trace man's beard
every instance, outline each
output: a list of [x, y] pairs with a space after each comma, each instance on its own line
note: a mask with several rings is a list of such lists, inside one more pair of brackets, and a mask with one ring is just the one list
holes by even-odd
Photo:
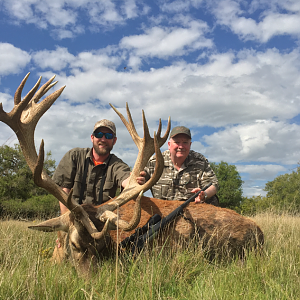
[[99, 147], [98, 143], [93, 143], [93, 148], [96, 153], [100, 156], [103, 156], [109, 154], [110, 152], [113, 148], [113, 146], [110, 147], [108, 144], [100, 143], [100, 145], [103, 145], [107, 147], [103, 148], [99, 148]]

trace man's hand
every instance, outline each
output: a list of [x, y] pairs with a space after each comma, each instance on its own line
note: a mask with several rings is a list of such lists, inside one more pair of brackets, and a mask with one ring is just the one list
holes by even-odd
[[145, 171], [141, 171], [140, 174], [140, 176], [136, 178], [138, 184], [141, 185], [145, 184], [145, 179], [146, 173]]
[[[207, 189], [199, 193], [198, 197], [195, 198], [195, 203], [203, 203], [208, 199], [215, 195], [217, 191], [217, 188], [213, 185], [212, 185]], [[195, 188], [190, 192], [195, 193], [196, 193], [202, 189], [199, 188]], [[204, 196], [208, 195], [207, 196], [207, 197]]]
[[[145, 171], [141, 171], [139, 175], [140, 176], [136, 178], [137, 183], [140, 185], [146, 184], [145, 183], [146, 179], [145, 181], [146, 172]], [[124, 189], [129, 181], [129, 177], [122, 182], [122, 186]]]
[[[205, 192], [203, 191], [201, 192], [200, 192], [198, 196], [195, 199], [195, 203], [204, 203], [205, 201]], [[199, 188], [195, 188], [190, 192], [195, 193], [196, 193], [202, 189]]]

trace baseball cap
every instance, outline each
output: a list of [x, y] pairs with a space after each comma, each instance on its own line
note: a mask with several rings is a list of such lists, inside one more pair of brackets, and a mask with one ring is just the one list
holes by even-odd
[[171, 138], [175, 136], [176, 135], [181, 134], [185, 134], [189, 136], [189, 138], [192, 138], [191, 135], [190, 129], [186, 128], [188, 127], [182, 126], [176, 126], [178, 127], [174, 127], [171, 132], [170, 135]]
[[94, 126], [93, 132], [95, 132], [96, 129], [100, 127], [105, 127], [111, 130], [114, 134], [115, 136], [116, 134], [116, 128], [114, 123], [113, 122], [106, 119], [105, 119], [98, 121]]

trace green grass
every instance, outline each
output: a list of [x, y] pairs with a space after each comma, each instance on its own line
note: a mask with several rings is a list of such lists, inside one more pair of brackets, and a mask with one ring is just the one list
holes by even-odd
[[173, 248], [172, 254], [167, 251], [155, 250], [149, 253], [143, 253], [134, 261], [125, 255], [119, 257], [117, 264], [115, 259], [103, 261], [99, 265], [99, 271], [88, 279], [79, 276], [69, 262], [59, 265], [53, 265], [49, 259], [52, 253], [56, 237], [56, 233], [43, 233], [26, 229], [31, 223], [12, 221], [0, 221], [0, 299], [140, 299], [234, 299], [299, 299], [300, 291], [300, 217], [285, 215], [278, 216], [270, 214], [262, 214], [253, 218], [261, 227], [265, 235], [265, 244], [263, 254], [249, 253], [246, 261], [235, 260], [230, 262], [225, 260], [217, 263], [207, 261], [202, 251], [194, 247], [176, 252]]

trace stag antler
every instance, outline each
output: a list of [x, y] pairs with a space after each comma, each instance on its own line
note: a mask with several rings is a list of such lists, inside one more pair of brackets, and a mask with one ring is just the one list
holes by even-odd
[[[119, 116], [126, 127], [132, 138], [139, 150], [138, 156], [127, 185], [120, 195], [110, 203], [100, 206], [97, 213], [98, 218], [102, 221], [106, 221], [107, 219], [116, 220], [116, 216], [113, 212], [118, 206], [122, 206], [130, 200], [135, 198], [140, 194], [151, 188], [159, 179], [163, 171], [164, 161], [160, 149], [167, 139], [170, 131], [171, 124], [169, 117], [167, 128], [165, 135], [161, 138], [161, 129], [162, 125], [160, 119], [157, 134], [154, 131], [154, 138], [151, 138], [145, 116], [142, 110], [144, 134], [144, 138], [139, 137], [134, 125], [128, 105], [126, 102], [126, 109], [129, 123], [125, 118], [111, 103], [111, 106]], [[155, 171], [149, 181], [142, 185], [139, 185], [136, 180], [140, 173], [145, 167], [149, 159], [155, 152], [156, 156], [156, 160]], [[132, 230], [135, 223], [125, 226], [119, 226], [124, 230]]]
[[[23, 79], [14, 96], [14, 106], [11, 112], [7, 113], [3, 110], [2, 103], [0, 103], [0, 120], [9, 126], [16, 134], [26, 161], [33, 174], [35, 183], [46, 190], [53, 195], [71, 211], [77, 216], [75, 217], [82, 222], [90, 234], [96, 234], [98, 231], [90, 220], [87, 214], [81, 206], [72, 202], [72, 192], [68, 195], [43, 171], [44, 151], [44, 142], [42, 140], [38, 157], [37, 155], [34, 143], [34, 131], [39, 120], [42, 116], [51, 106], [61, 94], [65, 87], [65, 86], [62, 87], [48, 96], [39, 103], [38, 102], [58, 81], [52, 83], [55, 77], [55, 76], [49, 79], [44, 85], [39, 88], [42, 76], [39, 79], [30, 92], [21, 101], [21, 95], [26, 82], [30, 74], [29, 72]], [[105, 229], [108, 225], [107, 222]]]

